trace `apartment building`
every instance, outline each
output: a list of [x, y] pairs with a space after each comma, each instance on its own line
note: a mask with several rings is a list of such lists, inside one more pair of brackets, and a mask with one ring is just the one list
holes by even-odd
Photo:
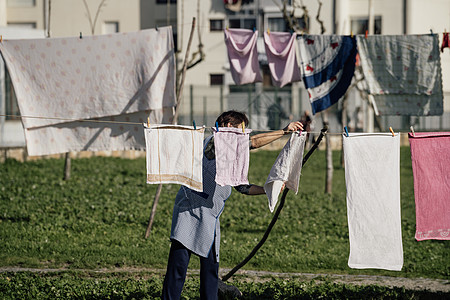
[[[250, 116], [252, 128], [267, 129], [267, 107], [277, 99], [281, 99], [283, 108], [294, 118], [300, 118], [303, 112], [310, 109], [309, 101], [302, 82], [294, 83], [279, 89], [272, 86], [268, 69], [264, 61], [264, 50], [262, 38], [263, 31], [290, 31], [283, 17], [283, 1], [279, 0], [112, 0], [0, 0], [0, 34], [5, 38], [61, 37], [136, 31], [143, 29], [172, 25], [177, 49], [178, 69], [182, 65], [192, 27], [192, 21], [195, 16], [197, 25], [195, 29], [188, 59], [192, 67], [187, 70], [180, 108], [180, 124], [190, 124], [193, 119], [210, 127], [214, 119], [220, 111], [231, 108], [247, 111]], [[444, 0], [302, 0], [288, 0], [284, 10], [297, 21], [299, 28], [312, 34], [364, 34], [366, 30], [374, 34], [392, 35], [403, 34], [425, 34], [431, 31], [442, 34], [443, 30], [450, 30], [450, 1]], [[263, 82], [237, 87], [231, 79], [223, 31], [226, 27], [259, 30], [258, 50], [264, 76]], [[442, 63], [445, 114], [441, 117], [383, 117], [382, 123], [400, 129], [409, 128], [408, 124], [415, 121], [419, 130], [450, 129], [450, 50], [446, 49], [441, 55]], [[21, 123], [17, 118], [0, 116], [0, 146], [24, 145], [23, 132], [20, 138]], [[7, 73], [2, 65], [1, 82], [0, 113], [10, 115], [19, 114]], [[361, 118], [365, 130], [371, 130], [371, 115], [366, 108], [367, 104], [355, 90], [349, 97], [349, 115], [363, 110]], [[340, 109], [339, 104], [329, 109], [331, 129], [338, 132], [342, 126], [339, 117]], [[10, 136], [20, 137], [15, 139]]]

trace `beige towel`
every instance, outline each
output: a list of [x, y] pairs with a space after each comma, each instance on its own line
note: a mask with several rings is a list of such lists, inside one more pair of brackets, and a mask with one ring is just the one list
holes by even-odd
[[203, 191], [202, 169], [204, 128], [194, 130], [192, 126], [169, 125], [152, 125], [145, 128], [147, 173], [147, 184], [171, 183], [180, 184], [200, 192]]

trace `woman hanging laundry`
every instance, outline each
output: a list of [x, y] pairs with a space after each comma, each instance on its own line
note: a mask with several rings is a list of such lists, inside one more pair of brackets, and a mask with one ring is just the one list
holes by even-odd
[[[219, 218], [223, 210], [226, 200], [231, 194], [231, 185], [222, 186], [216, 183], [216, 153], [221, 153], [215, 149], [214, 137], [210, 136], [204, 140], [203, 163], [203, 192], [196, 192], [182, 185], [175, 199], [170, 239], [172, 243], [169, 256], [166, 274], [163, 287], [162, 299], [180, 299], [191, 254], [193, 253], [200, 257], [200, 299], [218, 299], [218, 282], [220, 235], [220, 225]], [[303, 129], [302, 123], [296, 121], [288, 124], [284, 129], [251, 136], [247, 150], [261, 147], [274, 141], [291, 132]], [[237, 111], [228, 111], [221, 114], [217, 119], [218, 130], [229, 128], [240, 128], [245, 135], [245, 128], [248, 124], [248, 120], [245, 114]], [[265, 194], [264, 187], [251, 184], [243, 184], [233, 187], [239, 192], [246, 195], [256, 195]]]

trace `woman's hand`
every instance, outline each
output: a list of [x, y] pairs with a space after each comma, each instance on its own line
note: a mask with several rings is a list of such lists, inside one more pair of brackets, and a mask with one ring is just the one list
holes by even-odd
[[299, 121], [295, 121], [290, 123], [283, 129], [283, 131], [288, 132], [292, 132], [296, 131], [303, 130], [303, 124]]

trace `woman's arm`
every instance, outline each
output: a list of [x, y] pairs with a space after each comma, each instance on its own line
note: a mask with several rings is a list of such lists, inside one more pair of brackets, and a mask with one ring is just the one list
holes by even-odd
[[246, 185], [242, 185], [236, 186], [234, 188], [239, 192], [242, 194], [249, 195], [258, 195], [265, 194], [265, 191], [263, 187], [261, 186], [250, 184]]
[[280, 138], [284, 135], [294, 131], [303, 130], [303, 126], [301, 122], [297, 121], [288, 124], [284, 129], [280, 130], [263, 133], [254, 135], [250, 137], [251, 143], [251, 148], [254, 149], [259, 148], [272, 142]]

